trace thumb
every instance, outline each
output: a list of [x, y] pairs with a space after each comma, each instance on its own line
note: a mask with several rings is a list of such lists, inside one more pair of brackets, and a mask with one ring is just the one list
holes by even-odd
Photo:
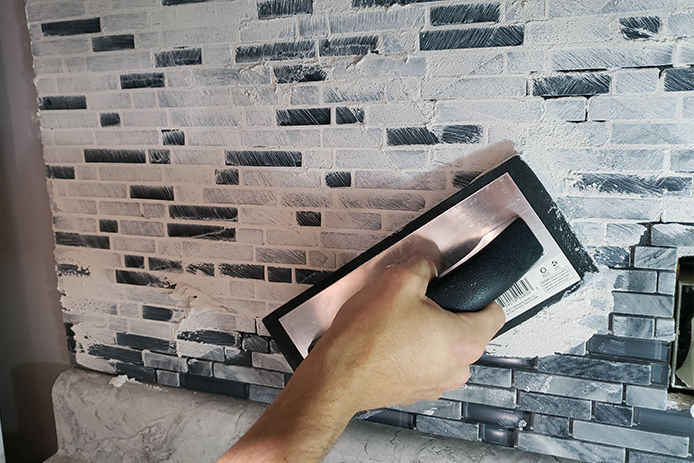
[[424, 295], [430, 281], [438, 275], [438, 271], [436, 265], [429, 259], [423, 256], [414, 256], [404, 263], [399, 265], [400, 268], [416, 277], [409, 281], [408, 282], [408, 289], [419, 294]]
[[480, 311], [474, 312], [460, 312], [457, 315], [466, 319], [466, 323], [474, 328], [477, 334], [480, 338], [485, 339], [485, 344], [494, 337], [494, 336], [504, 325], [506, 318], [504, 311], [496, 302], [492, 303]]

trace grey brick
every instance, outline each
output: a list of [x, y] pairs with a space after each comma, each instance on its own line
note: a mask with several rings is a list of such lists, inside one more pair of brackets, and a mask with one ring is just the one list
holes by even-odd
[[634, 384], [648, 384], [650, 381], [650, 375], [651, 367], [647, 365], [636, 364], [623, 362], [589, 358], [556, 355], [547, 357], [539, 358], [537, 366], [538, 370], [549, 373], [553, 373], [583, 378], [596, 379], [605, 381], [626, 382]]
[[590, 419], [591, 415], [591, 402], [587, 400], [582, 400], [569, 398], [548, 396], [542, 394], [520, 391], [518, 397], [518, 409], [541, 413], [551, 413], [572, 418], [586, 419]]
[[455, 390], [446, 391], [442, 394], [442, 398], [489, 405], [506, 408], [514, 408], [516, 404], [516, 395], [515, 390], [473, 385], [465, 385]]
[[631, 450], [629, 452], [629, 462], [632, 463], [686, 463], [692, 461], [688, 459], [682, 459], [668, 456], [652, 454], [653, 453], [644, 453]]
[[471, 423], [419, 415], [416, 421], [416, 429], [421, 432], [445, 436], [470, 440], [478, 440], [479, 426], [477, 423]]
[[627, 316], [613, 315], [612, 320], [612, 331], [617, 336], [641, 338], [653, 338], [655, 326], [655, 321], [653, 318], [631, 317]]
[[530, 433], [523, 432], [518, 434], [518, 448], [522, 450], [551, 455], [588, 462], [599, 463], [624, 461], [626, 452], [624, 448], [610, 447], [572, 440], [566, 439], [562, 439]]
[[[610, 335], [595, 334], [588, 342], [587, 346], [589, 351], [596, 354], [607, 356], [629, 358], [644, 360], [654, 360], [659, 362], [663, 362], [667, 361], [668, 355], [668, 347], [666, 343], [656, 340], [633, 338], [618, 337]], [[643, 376], [635, 376], [628, 380], [623, 381], [638, 384], [647, 384], [647, 370]], [[637, 365], [629, 365], [633, 368], [637, 368]]]
[[605, 402], [620, 403], [622, 400], [622, 385], [561, 376], [521, 371], [516, 371], [514, 377], [514, 385], [517, 389], [526, 391], [601, 401]]
[[568, 437], [570, 432], [569, 419], [567, 418], [552, 416], [537, 414], [533, 414], [533, 431], [544, 434], [547, 434], [560, 437]]
[[511, 369], [491, 367], [478, 365], [470, 365], [470, 377], [469, 381], [470, 383], [500, 387], [504, 387], [508, 388], [511, 387], [512, 379]]
[[658, 292], [662, 294], [671, 295], [675, 294], [676, 278], [676, 274], [673, 272], [658, 272]]
[[164, 370], [157, 370], [156, 375], [157, 373], [157, 382], [162, 385], [172, 387], [180, 387], [181, 383], [180, 374], [177, 372], [168, 371]]
[[652, 293], [656, 292], [657, 287], [658, 276], [657, 272], [648, 270], [620, 270], [617, 274], [614, 285], [614, 289], [619, 290], [646, 293]]
[[435, 417], [452, 419], [457, 420], [462, 417], [462, 405], [460, 402], [438, 399], [440, 400], [426, 401], [420, 401], [410, 405], [402, 405], [390, 407], [391, 409], [414, 413]]
[[660, 317], [667, 317], [672, 316], [674, 303], [673, 297], [665, 295], [655, 295], [635, 293], [617, 292], [613, 292], [614, 306], [614, 312], [636, 315], [648, 315]]
[[638, 268], [673, 271], [675, 268], [677, 256], [677, 252], [675, 248], [635, 246], [634, 249], [634, 266]]
[[280, 372], [276, 372], [260, 370], [250, 367], [221, 364], [216, 362], [213, 366], [214, 377], [221, 379], [229, 380], [271, 387], [280, 388], [284, 387], [284, 374]]
[[648, 451], [677, 456], [686, 456], [688, 453], [689, 441], [688, 437], [676, 436], [614, 426], [580, 421], [574, 421], [573, 428], [573, 434], [576, 439], [579, 439], [611, 445], [623, 445], [629, 448]]
[[252, 352], [252, 363], [253, 367], [282, 372], [291, 373], [294, 371], [288, 363], [282, 354], [271, 354]]
[[663, 410], [666, 408], [667, 396], [667, 388], [663, 387], [645, 387], [641, 386], [627, 385], [626, 390], [626, 405], [643, 407], [651, 409], [658, 409]]
[[249, 400], [268, 404], [273, 402], [276, 397], [281, 393], [282, 389], [268, 387], [251, 384], [249, 387]]

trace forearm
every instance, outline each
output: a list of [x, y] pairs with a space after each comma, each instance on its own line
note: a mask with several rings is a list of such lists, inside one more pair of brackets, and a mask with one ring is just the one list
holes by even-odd
[[300, 367], [289, 382], [284, 390], [246, 434], [221, 458], [218, 462], [275, 461], [299, 461], [304, 462], [319, 461], [340, 435], [356, 411], [340, 384], [333, 381], [326, 380], [328, 364], [322, 357], [310, 357]]

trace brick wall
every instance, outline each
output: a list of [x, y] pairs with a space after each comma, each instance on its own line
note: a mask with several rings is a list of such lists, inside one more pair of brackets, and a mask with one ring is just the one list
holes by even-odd
[[470, 384], [435, 401], [377, 412], [368, 419], [417, 430], [590, 461], [669, 462], [691, 461], [692, 424], [687, 414], [666, 410], [669, 341], [674, 337], [673, 298], [676, 257], [694, 251], [694, 3], [690, 0], [584, 0], [508, 0], [500, 2], [381, 0], [60, 0], [28, 0], [27, 9], [56, 242], [56, 256], [69, 349], [80, 366], [148, 381], [270, 402], [291, 371], [258, 321], [262, 316], [462, 186], [491, 163], [489, 146], [510, 139], [540, 176], [598, 263], [617, 272], [609, 329], [568, 354], [531, 359], [484, 358], [473, 369]]

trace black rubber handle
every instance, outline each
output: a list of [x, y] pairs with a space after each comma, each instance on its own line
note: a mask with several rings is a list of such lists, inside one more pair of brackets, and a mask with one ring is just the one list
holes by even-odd
[[518, 217], [490, 243], [458, 268], [445, 276], [432, 280], [427, 289], [427, 296], [445, 309], [454, 312], [472, 312], [481, 310], [496, 299], [520, 279], [539, 259], [543, 253], [542, 246], [524, 220]]

